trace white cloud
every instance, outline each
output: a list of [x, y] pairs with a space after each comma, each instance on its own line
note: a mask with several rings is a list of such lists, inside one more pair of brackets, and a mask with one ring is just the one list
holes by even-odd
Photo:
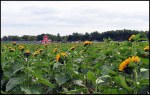
[[27, 35], [37, 35], [42, 33], [46, 33], [55, 34], [59, 33], [62, 35], [66, 35], [71, 34], [74, 32], [79, 32], [81, 33], [97, 31], [101, 32], [109, 30], [124, 29], [146, 30], [149, 30], [149, 2], [147, 1], [2, 1], [1, 4], [1, 36], [8, 35], [20, 35], [18, 36]]

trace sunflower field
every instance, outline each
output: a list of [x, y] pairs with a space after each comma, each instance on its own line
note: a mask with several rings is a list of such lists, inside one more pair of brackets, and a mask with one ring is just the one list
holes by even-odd
[[40, 44], [20, 44], [15, 42], [11, 43], [2, 43], [1, 46], [1, 93], [4, 94], [149, 94], [149, 40], [146, 38], [141, 38], [140, 34], [136, 34], [138, 35], [133, 35], [126, 41], [121, 42], [113, 41], [110, 39], [106, 39], [102, 42], [94, 42], [88, 41], [77, 43], [62, 43]]

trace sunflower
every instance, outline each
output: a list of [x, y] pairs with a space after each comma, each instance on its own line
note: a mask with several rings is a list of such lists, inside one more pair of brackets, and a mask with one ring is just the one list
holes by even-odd
[[60, 50], [58, 48], [54, 48], [53, 52], [56, 52]]
[[34, 57], [35, 57], [40, 54], [40, 51], [36, 51], [31, 55]]
[[40, 51], [38, 50], [33, 53], [40, 54]]
[[45, 46], [47, 49], [48, 45], [49, 44], [44, 44], [44, 48]]
[[59, 61], [60, 59], [60, 54], [57, 54], [56, 56], [56, 60]]
[[149, 46], [146, 46], [144, 49], [144, 51], [149, 51]]
[[85, 50], [81, 50], [80, 53], [86, 52], [85, 51]]
[[140, 60], [141, 59], [137, 56], [132, 56], [132, 58], [130, 57], [122, 62], [119, 67], [119, 71], [124, 71], [124, 69], [128, 66], [126, 65], [130, 64], [130, 62], [139, 62]]
[[134, 62], [139, 62], [140, 60], [141, 59], [137, 56], [132, 56], [131, 60]]
[[12, 47], [7, 47], [10, 49], [12, 49]]
[[31, 54], [28, 48], [27, 51], [26, 49], [24, 55], [27, 57], [29, 57]]
[[125, 60], [121, 63], [119, 67], [119, 71], [123, 71], [126, 66], [131, 62], [131, 58], [129, 56], [129, 58]]
[[63, 52], [62, 51], [61, 55], [67, 57], [67, 53]]
[[44, 49], [39, 49], [38, 51], [41, 53]]
[[16, 50], [12, 48], [9, 48], [10, 53], [11, 52], [14, 52]]
[[92, 44], [93, 43], [89, 41], [85, 41], [84, 44], [84, 46]]
[[56, 60], [61, 63], [63, 64], [64, 63], [63, 59], [66, 60], [67, 56], [68, 55], [64, 52], [60, 53], [56, 55]]
[[16, 44], [16, 42], [13, 42], [14, 47]]
[[35, 57], [39, 54], [36, 53], [33, 53], [32, 56]]
[[70, 50], [74, 50], [76, 46], [72, 46], [70, 49]]
[[133, 35], [127, 40], [131, 41], [135, 36], [136, 35]]
[[24, 50], [24, 46], [20, 45], [19, 46], [19, 50]]

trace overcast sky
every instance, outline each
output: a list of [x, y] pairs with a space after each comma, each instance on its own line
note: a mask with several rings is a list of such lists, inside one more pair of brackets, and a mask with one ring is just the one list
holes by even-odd
[[16, 35], [20, 36], [25, 35], [38, 35], [43, 33], [47, 33], [57, 35], [55, 34], [60, 33], [61, 36], [66, 35], [72, 34], [73, 32], [84, 33], [88, 32], [89, 33], [96, 31], [102, 32], [110, 30], [128, 29], [139, 30], [149, 30], [149, 1], [1, 1], [1, 36]]

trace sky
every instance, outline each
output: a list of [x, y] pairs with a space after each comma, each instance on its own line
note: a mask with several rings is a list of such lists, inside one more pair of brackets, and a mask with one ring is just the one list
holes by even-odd
[[99, 33], [111, 30], [120, 30], [125, 29], [149, 31], [149, 1], [1, 1], [1, 37], [11, 35], [23, 36], [24, 35], [39, 35], [43, 33], [47, 33], [55, 35], [59, 34], [58, 33], [62, 36], [68, 35], [73, 33], [74, 32], [83, 33], [83, 34], [87, 32], [90, 33], [96, 31], [101, 32]]

